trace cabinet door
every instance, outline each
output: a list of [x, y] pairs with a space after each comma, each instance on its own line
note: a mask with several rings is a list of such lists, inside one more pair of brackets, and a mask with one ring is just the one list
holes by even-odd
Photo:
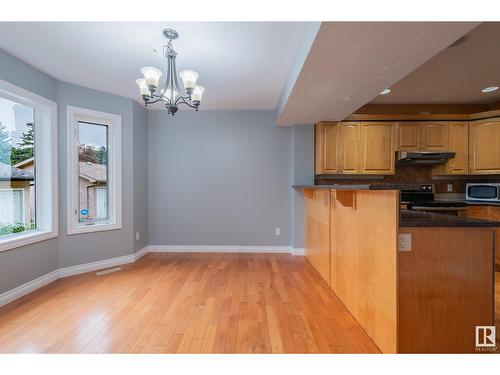
[[456, 153], [455, 157], [449, 160], [448, 163], [447, 174], [451, 174], [455, 175], [468, 173], [468, 122], [451, 122], [449, 126], [449, 150]]
[[416, 122], [400, 122], [397, 126], [397, 150], [402, 151], [415, 151], [419, 149], [420, 145], [420, 124]]
[[344, 174], [359, 174], [359, 130], [360, 124], [355, 122], [346, 122], [341, 124], [340, 148], [341, 152], [340, 163], [340, 172]]
[[496, 174], [500, 173], [500, 119], [496, 119], [482, 120], [470, 122], [469, 129], [469, 158], [470, 172], [474, 174]]
[[448, 151], [448, 130], [449, 122], [425, 122], [421, 124], [421, 141], [420, 145], [422, 150], [429, 151]]
[[315, 130], [315, 174], [335, 174], [339, 173], [338, 148], [340, 131], [338, 123], [317, 123]]
[[393, 174], [395, 165], [394, 134], [394, 124], [390, 122], [369, 122], [361, 124], [360, 129], [360, 173], [367, 174]]

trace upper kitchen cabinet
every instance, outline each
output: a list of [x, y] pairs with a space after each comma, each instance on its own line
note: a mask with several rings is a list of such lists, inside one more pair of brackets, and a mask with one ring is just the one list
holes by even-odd
[[325, 122], [316, 124], [315, 139], [315, 174], [321, 174], [394, 174], [395, 158], [395, 127], [393, 122]]
[[360, 173], [365, 174], [393, 174], [395, 165], [394, 138], [394, 124], [390, 122], [367, 122], [360, 125]]
[[448, 128], [448, 151], [455, 152], [455, 157], [448, 160], [448, 162], [437, 166], [433, 168], [433, 175], [464, 175], [469, 173], [469, 126], [467, 121], [456, 121], [454, 122], [450, 122]]
[[448, 151], [448, 142], [449, 138], [448, 134], [448, 130], [449, 122], [423, 122], [421, 129], [421, 139], [420, 146], [423, 151]]
[[500, 174], [500, 118], [492, 118], [494, 119], [489, 119], [474, 121], [470, 122], [469, 129], [469, 156], [470, 174]]
[[441, 122], [422, 121], [418, 122], [402, 122], [398, 124], [397, 139], [397, 150], [402, 151], [448, 151], [448, 140], [449, 142], [448, 128], [449, 122]]
[[339, 150], [338, 150], [340, 135], [340, 124], [336, 122], [330, 123], [318, 123], [315, 127], [315, 174], [335, 174], [339, 173]]
[[415, 151], [419, 149], [420, 141], [420, 126], [418, 122], [403, 122], [398, 124], [397, 129], [397, 151]]
[[359, 165], [360, 144], [359, 139], [359, 123], [355, 122], [345, 122], [341, 123], [340, 144], [340, 173], [347, 174], [360, 174]]

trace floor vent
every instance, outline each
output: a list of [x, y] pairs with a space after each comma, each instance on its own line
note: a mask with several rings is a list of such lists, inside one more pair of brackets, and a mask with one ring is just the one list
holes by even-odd
[[111, 268], [103, 270], [96, 272], [96, 275], [105, 275], [110, 273], [117, 272], [122, 270], [121, 267], [113, 267], [115, 268]]

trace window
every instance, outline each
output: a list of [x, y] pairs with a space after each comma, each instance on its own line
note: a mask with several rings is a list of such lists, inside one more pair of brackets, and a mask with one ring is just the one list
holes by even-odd
[[68, 204], [68, 234], [74, 234], [117, 229], [121, 229], [121, 211], [122, 207], [121, 194], [121, 116], [74, 107], [68, 107], [68, 196], [70, 200]]
[[57, 164], [56, 141], [56, 104], [51, 101], [4, 81], [0, 80], [0, 251], [6, 250], [57, 236]]

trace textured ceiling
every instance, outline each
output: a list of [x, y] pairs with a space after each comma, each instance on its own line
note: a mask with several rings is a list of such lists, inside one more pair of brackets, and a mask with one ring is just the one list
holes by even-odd
[[181, 36], [173, 44], [178, 54], [178, 70], [191, 69], [198, 71], [200, 75], [199, 83], [206, 88], [202, 108], [207, 109], [275, 109], [295, 52], [303, 26], [301, 22], [199, 22], [193, 23], [171, 22], [156, 23], [150, 22], [137, 23], [133, 22], [86, 22], [44, 22], [0, 22], [0, 47], [10, 53], [53, 77], [63, 81], [135, 99], [141, 101], [135, 79], [140, 77], [140, 68], [148, 64], [164, 70], [164, 61], [160, 52], [165, 40], [162, 35], [162, 30], [167, 27], [175, 28]]
[[480, 23], [442, 22], [327, 22], [322, 24], [289, 97], [278, 117], [278, 123], [283, 125], [298, 124], [309, 124], [324, 120], [341, 120], [374, 98], [385, 88], [391, 86], [437, 54], [456, 40], [476, 27]]
[[392, 92], [387, 95], [377, 97], [369, 104], [434, 103], [489, 103], [500, 100], [500, 90], [489, 93], [482, 93], [481, 89], [490, 86], [500, 86], [500, 22], [482, 24], [467, 35], [463, 43], [453, 47], [447, 48], [392, 86]]

